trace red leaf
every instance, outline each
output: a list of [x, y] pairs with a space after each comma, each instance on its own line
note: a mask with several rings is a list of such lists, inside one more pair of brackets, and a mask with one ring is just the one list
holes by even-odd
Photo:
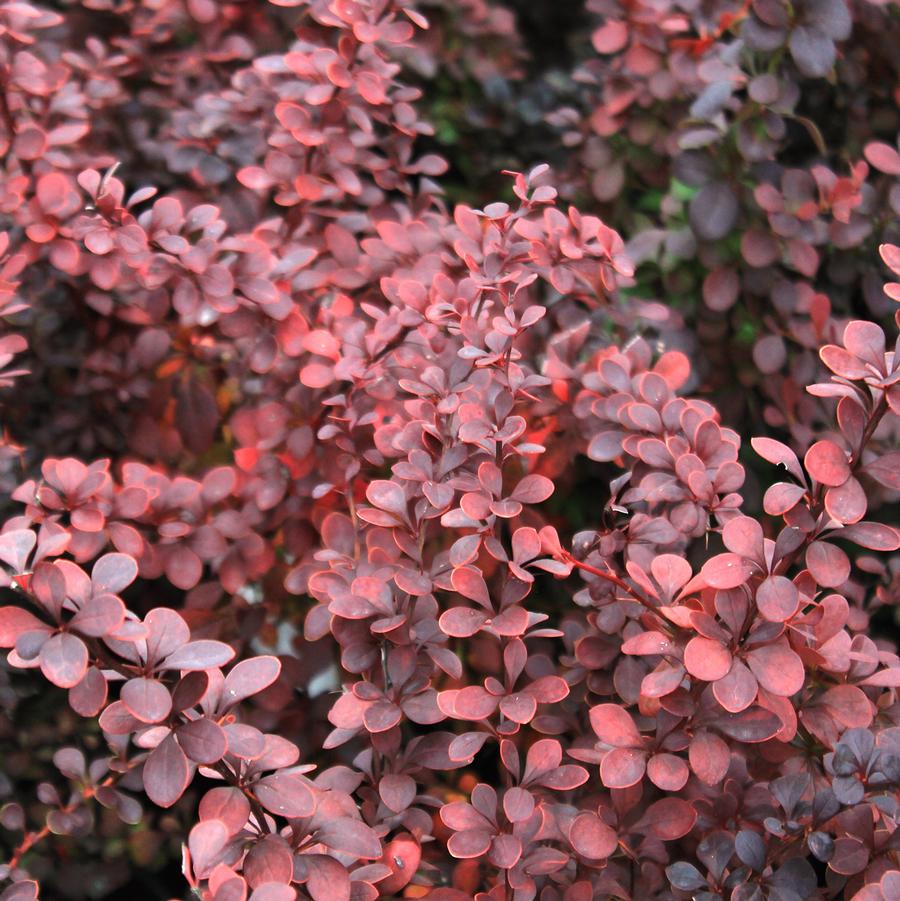
[[698, 577], [705, 584], [710, 587], [720, 589], [727, 589], [734, 588], [745, 583], [752, 573], [749, 563], [740, 556], [733, 553], [724, 553], [712, 557], [704, 564]]
[[763, 501], [764, 511], [771, 515], [781, 515], [793, 509], [807, 492], [804, 487], [790, 483], [779, 482], [772, 485], [766, 490]]
[[584, 784], [590, 778], [586, 769], [577, 765], [564, 765], [549, 771], [534, 780], [536, 785], [553, 790], [568, 791]]
[[725, 546], [731, 551], [750, 560], [762, 561], [764, 557], [763, 529], [755, 519], [744, 516], [738, 516], [726, 522], [722, 533]]
[[713, 682], [720, 679], [728, 673], [732, 664], [732, 655], [720, 642], [701, 636], [695, 636], [686, 645], [684, 655], [684, 664], [688, 672], [693, 676], [707, 682]]
[[35, 533], [30, 529], [19, 529], [5, 532], [0, 535], [0, 559], [14, 569], [16, 573], [23, 572], [27, 559], [35, 545], [37, 540]]
[[717, 718], [714, 725], [728, 736], [742, 743], [753, 743], [766, 741], [778, 733], [782, 727], [781, 719], [773, 713], [756, 705], [736, 714]]
[[513, 722], [521, 724], [529, 723], [535, 715], [538, 703], [532, 695], [521, 692], [505, 696], [500, 701], [499, 706], [502, 714]]
[[678, 798], [665, 798], [650, 805], [645, 812], [639, 824], [647, 831], [655, 837], [663, 841], [671, 841], [679, 839], [690, 832], [697, 819], [697, 812], [688, 802]]
[[625, 789], [637, 784], [643, 778], [646, 767], [646, 756], [644, 752], [630, 748], [620, 747], [613, 749], [606, 754], [600, 764], [600, 777], [605, 786], [612, 789]]
[[866, 144], [864, 148], [864, 154], [867, 161], [878, 170], [889, 175], [900, 176], [900, 154], [896, 149], [885, 143], [876, 141]]
[[589, 714], [590, 723], [596, 735], [605, 743], [614, 747], [641, 747], [641, 738], [632, 718], [623, 708], [616, 704], [601, 704], [590, 709]]
[[729, 672], [713, 684], [713, 695], [725, 710], [731, 713], [739, 713], [748, 707], [756, 698], [758, 690], [757, 680], [746, 666], [739, 660], [735, 659]]
[[570, 690], [567, 682], [560, 676], [548, 675], [540, 677], [526, 687], [524, 691], [534, 697], [538, 703], [547, 704], [559, 702], [568, 696]]
[[143, 767], [143, 781], [145, 790], [151, 801], [163, 808], [171, 807], [181, 796], [187, 787], [191, 777], [191, 772], [187, 758], [175, 739], [174, 735], [170, 733], [163, 740], [150, 754]]
[[211, 789], [204, 796], [199, 805], [199, 815], [202, 820], [213, 819], [223, 822], [226, 827], [229, 835], [233, 835], [240, 831], [246, 823], [251, 810], [249, 802], [239, 788], [222, 786]]
[[842, 684], [828, 689], [822, 697], [822, 701], [834, 718], [846, 728], [868, 728], [872, 722], [874, 715], [874, 707], [864, 692], [854, 685]]
[[[352, 896], [350, 876], [346, 867], [330, 855], [320, 854], [304, 854], [295, 859], [295, 882], [305, 866], [305, 885], [310, 897], [315, 901], [349, 901]], [[382, 891], [386, 880], [382, 880], [377, 884]]]
[[829, 542], [825, 541], [814, 541], [808, 547], [806, 553], [806, 564], [811, 574], [818, 584], [824, 587], [837, 587], [844, 584], [850, 576], [851, 568], [850, 560], [842, 550]]
[[156, 723], [165, 719], [172, 710], [172, 700], [168, 689], [160, 682], [154, 679], [144, 678], [135, 678], [127, 681], [121, 689], [120, 698], [132, 715], [143, 723]]
[[270, 656], [258, 656], [240, 662], [231, 669], [226, 677], [222, 691], [223, 701], [230, 706], [259, 693], [275, 682], [281, 671], [281, 664], [277, 657]]
[[803, 472], [796, 454], [786, 445], [773, 439], [762, 437], [751, 438], [751, 445], [757, 454], [773, 464], [782, 466], [800, 482], [804, 482]]
[[825, 494], [825, 510], [836, 521], [843, 524], [857, 523], [865, 515], [867, 508], [867, 499], [863, 488], [855, 478], [850, 477], [842, 485], [829, 488]]
[[365, 709], [363, 716], [363, 724], [368, 731], [374, 733], [385, 732], [397, 725], [402, 719], [402, 709], [391, 701], [383, 699], [376, 701]]
[[711, 271], [704, 279], [702, 291], [704, 301], [709, 308], [716, 311], [723, 312], [731, 308], [737, 301], [740, 291], [740, 281], [734, 269], [730, 267], [721, 267]]
[[451, 855], [458, 859], [468, 859], [479, 858], [486, 853], [492, 842], [492, 834], [486, 830], [467, 830], [454, 833], [448, 841], [447, 848]]
[[671, 554], [664, 554], [654, 557], [651, 563], [651, 574], [659, 585], [666, 599], [672, 599], [679, 590], [690, 581], [692, 573], [691, 566], [684, 558]]
[[544, 501], [552, 495], [554, 488], [553, 482], [544, 476], [536, 474], [526, 476], [519, 481], [510, 498], [522, 503], [535, 504]]
[[[405, 886], [409, 884], [419, 867], [421, 856], [421, 846], [409, 832], [402, 832], [384, 846], [384, 852], [378, 862], [390, 868], [392, 874], [376, 884], [382, 896], [388, 897], [400, 893]], [[323, 895], [321, 901], [328, 901], [328, 896]]]
[[799, 607], [799, 591], [792, 581], [783, 576], [777, 575], [766, 578], [757, 588], [756, 599], [758, 608], [762, 616], [766, 619], [773, 622], [783, 622], [791, 618]]
[[683, 788], [689, 777], [689, 769], [687, 763], [677, 756], [667, 753], [660, 753], [652, 756], [647, 764], [647, 774], [650, 780], [661, 790], [675, 792]]
[[166, 576], [174, 586], [183, 590], [189, 590], [197, 585], [202, 575], [203, 563], [195, 552], [188, 545], [180, 544], [174, 547], [168, 556], [165, 569]]
[[173, 651], [161, 664], [162, 668], [174, 670], [189, 671], [203, 670], [216, 667], [220, 667], [227, 663], [234, 657], [235, 653], [231, 647], [223, 642], [212, 640], [199, 640], [190, 642]]
[[658, 655], [671, 653], [672, 648], [671, 641], [661, 632], [652, 631], [641, 633], [625, 641], [620, 649], [623, 654], [634, 655]]
[[455, 693], [453, 712], [448, 714], [460, 718], [477, 721], [488, 718], [496, 709], [499, 703], [498, 698], [490, 694], [480, 686], [475, 685], [466, 687]]
[[569, 839], [577, 853], [590, 860], [598, 860], [608, 858], [618, 849], [618, 838], [615, 832], [595, 814], [590, 812], [585, 812], [577, 815], [572, 821], [569, 832]]
[[900, 531], [891, 526], [875, 522], [859, 522], [847, 526], [839, 532], [836, 536], [853, 542], [858, 545], [873, 550], [887, 552], [900, 550]]
[[138, 574], [138, 566], [133, 558], [125, 554], [113, 553], [102, 556], [94, 565], [91, 575], [94, 594], [105, 593], [118, 594], [133, 583]]
[[444, 824], [455, 831], [487, 830], [491, 824], [489, 820], [475, 809], [471, 804], [463, 801], [456, 801], [444, 805], [440, 811], [440, 817]]
[[693, 736], [689, 749], [689, 759], [691, 768], [700, 780], [709, 785], [718, 785], [724, 778], [727, 772], [730, 761], [730, 752], [728, 746], [723, 740], [713, 733], [705, 730], [700, 730]]
[[559, 741], [552, 739], [540, 739], [532, 744], [527, 753], [523, 781], [528, 782], [538, 774], [559, 768], [562, 758], [562, 750]]
[[70, 627], [84, 635], [91, 637], [102, 637], [116, 631], [122, 624], [125, 618], [125, 608], [123, 602], [113, 594], [101, 594], [90, 597], [70, 622]]
[[[243, 874], [250, 886], [255, 889], [253, 895], [269, 898], [268, 893], [261, 891], [270, 885], [294, 891], [289, 886], [293, 873], [293, 859], [290, 846], [282, 836], [268, 833], [251, 846], [242, 864]], [[280, 900], [285, 896], [276, 892], [271, 898]]]
[[107, 681], [97, 667], [90, 666], [81, 681], [69, 691], [69, 705], [80, 715], [86, 717], [97, 716], [107, 701]]
[[301, 818], [312, 816], [316, 808], [316, 799], [312, 790], [300, 776], [291, 774], [275, 774], [264, 778], [255, 784], [254, 793], [262, 805], [272, 813], [285, 817]]
[[487, 615], [473, 608], [455, 607], [444, 612], [440, 617], [439, 624], [441, 631], [447, 636], [459, 638], [467, 638], [477, 633], [487, 620]]
[[14, 648], [18, 636], [26, 632], [37, 631], [50, 631], [50, 627], [26, 610], [20, 607], [9, 606], [0, 608], [0, 648]]
[[900, 451], [885, 454], [863, 467], [862, 471], [882, 485], [895, 491], [900, 491]]
[[481, 571], [471, 566], [463, 566], [453, 570], [451, 576], [451, 582], [455, 591], [467, 598], [478, 603], [489, 611], [493, 610], [487, 586]]
[[319, 830], [316, 839], [334, 850], [360, 858], [373, 860], [379, 858], [382, 853], [382, 846], [374, 830], [360, 820], [344, 816], [328, 820]]
[[411, 805], [416, 794], [416, 783], [411, 777], [405, 774], [389, 774], [382, 777], [379, 783], [379, 795], [386, 806], [395, 813], [401, 813]]
[[40, 652], [40, 666], [45, 677], [54, 684], [62, 688], [72, 688], [80, 682], [86, 673], [88, 662], [88, 652], [83, 642], [77, 636], [67, 633], [58, 633], [47, 640], [43, 645]]
[[228, 748], [225, 732], [220, 725], [205, 717], [201, 717], [184, 724], [178, 728], [177, 735], [179, 743], [189, 758], [199, 764], [209, 765], [217, 762], [224, 756]]
[[508, 820], [513, 823], [528, 821], [535, 808], [534, 798], [528, 790], [518, 787], [508, 788], [503, 797], [503, 808]]
[[598, 53], [607, 54], [613, 54], [623, 49], [628, 43], [629, 33], [627, 23], [617, 20], [607, 20], [604, 25], [594, 31], [592, 35], [592, 41], [594, 48]]
[[188, 844], [195, 875], [202, 877], [207, 873], [222, 851], [228, 839], [229, 835], [224, 823], [216, 819], [206, 819], [193, 827], [189, 833]]
[[864, 679], [860, 684], [882, 687], [900, 687], [900, 667], [895, 666], [880, 671]]
[[397, 483], [386, 480], [374, 480], [367, 486], [366, 497], [373, 506], [392, 514], [402, 520], [406, 519], [407, 511], [407, 501], [402, 487]]
[[776, 642], [750, 651], [747, 657], [748, 665], [761, 686], [775, 696], [790, 697], [803, 687], [806, 675], [802, 660], [789, 646], [786, 640], [780, 639]]
[[600, 462], [609, 462], [614, 460], [622, 454], [622, 441], [625, 435], [620, 431], [606, 431], [595, 434], [592, 438], [587, 449], [587, 455], [590, 459]]
[[819, 355], [824, 364], [836, 374], [851, 381], [863, 379], [871, 375], [871, 371], [863, 362], [843, 348], [833, 345], [826, 345], [820, 349]]

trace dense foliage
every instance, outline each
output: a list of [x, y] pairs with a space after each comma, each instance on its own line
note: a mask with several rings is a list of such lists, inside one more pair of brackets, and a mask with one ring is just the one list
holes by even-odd
[[0, 900], [199, 897], [208, 901], [372, 901], [378, 897], [489, 901], [897, 899], [900, 895], [900, 662], [893, 636], [900, 604], [900, 357], [895, 351], [900, 313], [900, 6], [868, 0], [546, 0], [65, 0], [44, 6], [0, 1], [0, 498], [0, 845]]

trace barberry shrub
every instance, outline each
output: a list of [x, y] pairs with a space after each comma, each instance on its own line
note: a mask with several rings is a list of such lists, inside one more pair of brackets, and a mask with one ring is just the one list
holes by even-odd
[[900, 290], [899, 18], [891, 3], [827, 0], [688, 3], [590, 0], [555, 39], [565, 63], [551, 72], [519, 5], [472, 0], [70, 1], [48, 7], [0, 3], [0, 398], [2, 402], [0, 572], [0, 839], [0, 899], [107, 898], [131, 884], [210, 901], [374, 901], [377, 897], [491, 901], [897, 899], [900, 895], [900, 659], [890, 633], [900, 599], [900, 358], [895, 354]]

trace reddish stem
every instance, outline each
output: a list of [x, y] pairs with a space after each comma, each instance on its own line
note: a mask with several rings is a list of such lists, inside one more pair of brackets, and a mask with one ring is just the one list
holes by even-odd
[[[24, 856], [37, 844], [49, 835], [51, 830], [47, 823], [40, 829], [26, 834], [21, 842], [14, 851], [6, 866], [12, 871], [18, 866]], [[81, 799], [61, 808], [63, 813], [71, 813], [82, 803], [92, 799], [99, 788], [110, 786], [116, 778], [111, 775], [98, 785], [86, 787], [82, 789]]]

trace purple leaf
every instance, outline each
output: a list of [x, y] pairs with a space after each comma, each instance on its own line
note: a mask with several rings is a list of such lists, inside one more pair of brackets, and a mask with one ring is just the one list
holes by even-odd
[[230, 706], [259, 693], [275, 682], [281, 671], [281, 662], [274, 656], [259, 656], [239, 662], [231, 669], [225, 679], [222, 695], [223, 701]]
[[191, 771], [187, 758], [175, 739], [174, 735], [170, 733], [163, 740], [150, 754], [143, 767], [143, 781], [145, 790], [151, 801], [163, 808], [171, 807], [182, 795], [190, 781]]
[[203, 670], [222, 666], [230, 661], [234, 657], [235, 653], [231, 647], [225, 643], [213, 640], [199, 640], [190, 642], [172, 652], [160, 665], [161, 669], [188, 671]]

